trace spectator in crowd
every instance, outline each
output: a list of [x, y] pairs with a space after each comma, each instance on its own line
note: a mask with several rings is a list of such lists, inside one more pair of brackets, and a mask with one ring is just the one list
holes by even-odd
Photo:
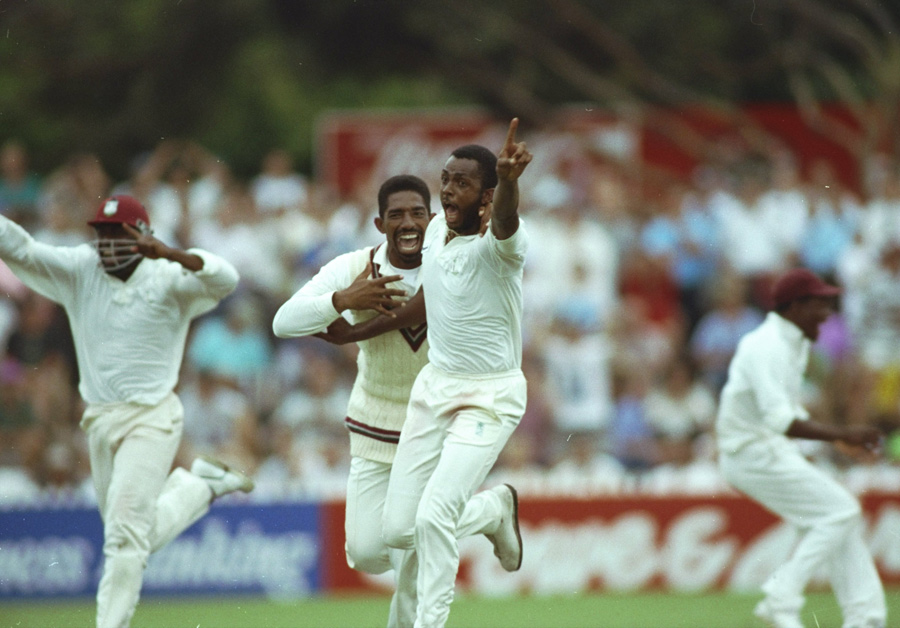
[[[262, 221], [260, 217], [252, 195], [240, 185], [232, 185], [227, 191], [212, 220], [202, 222], [193, 227], [191, 235], [193, 244], [229, 259], [240, 273], [243, 287], [265, 294], [282, 294], [288, 275], [282, 237], [277, 223], [273, 221]], [[247, 246], [247, 242], [255, 242], [255, 247]]]
[[778, 207], [766, 194], [769, 189], [770, 166], [765, 160], [758, 158], [747, 158], [740, 165], [736, 173], [737, 185], [735, 194], [720, 195], [715, 199], [712, 209], [721, 227], [721, 242], [723, 258], [729, 268], [735, 272], [747, 282], [751, 302], [760, 307], [766, 306], [769, 285], [772, 277], [786, 268], [794, 253], [792, 240], [786, 237], [779, 224]]
[[663, 261], [677, 284], [681, 308], [688, 331], [693, 329], [706, 307], [704, 300], [704, 287], [715, 276], [720, 256], [718, 242], [718, 225], [699, 195], [691, 192], [687, 186], [676, 183], [666, 193], [658, 211], [642, 229], [640, 236], [640, 246], [651, 258]]
[[259, 420], [253, 405], [245, 394], [222, 381], [208, 370], [200, 370], [194, 374], [187, 376], [178, 391], [187, 416], [192, 417], [185, 425], [182, 442], [177, 461], [188, 467], [193, 458], [208, 456], [231, 461], [242, 469], [252, 470], [257, 466], [260, 446], [258, 442]]
[[747, 294], [747, 284], [744, 279], [734, 274], [723, 274], [711, 287], [713, 292], [711, 309], [702, 316], [689, 341], [690, 354], [697, 364], [703, 379], [713, 392], [717, 393], [724, 384], [727, 374], [728, 365], [741, 337], [759, 324], [763, 318], [761, 312], [749, 302]]
[[833, 166], [827, 160], [819, 159], [814, 162], [810, 170], [809, 196], [810, 216], [801, 237], [799, 261], [806, 267], [823, 276], [834, 277], [837, 271], [839, 261], [855, 240], [859, 232], [863, 213], [859, 198], [848, 190], [838, 177]]
[[863, 245], [871, 251], [880, 251], [888, 241], [900, 241], [900, 165], [893, 158], [885, 165], [883, 176], [878, 186], [873, 189], [871, 198], [867, 201], [860, 228]]
[[647, 470], [659, 462], [659, 453], [651, 425], [647, 417], [646, 400], [652, 375], [646, 370], [634, 365], [620, 367], [614, 375], [614, 384], [615, 406], [613, 418], [607, 432], [608, 450], [627, 471], [640, 473]]
[[27, 151], [24, 145], [18, 141], [12, 139], [5, 142], [0, 148], [0, 212], [32, 230], [38, 221], [38, 203], [41, 187], [40, 177], [29, 169], [29, 160]]
[[900, 411], [900, 241], [886, 241], [880, 252], [877, 265], [868, 275], [862, 289], [862, 319], [856, 333], [859, 343], [859, 354], [866, 373], [865, 386], [869, 401], [867, 411], [869, 418], [881, 415], [897, 416]]
[[237, 294], [223, 304], [224, 313], [207, 316], [198, 323], [188, 350], [189, 365], [199, 371], [207, 371], [248, 395], [255, 401], [263, 387], [267, 369], [272, 364], [273, 350], [260, 304], [253, 294]]
[[693, 360], [687, 355], [681, 354], [670, 363], [661, 380], [653, 383], [645, 401], [646, 416], [655, 438], [659, 461], [663, 463], [686, 464], [702, 455], [700, 448], [708, 445], [708, 437], [711, 432], [717, 406], [715, 397], [704, 383], [699, 379]]
[[282, 148], [276, 148], [268, 152], [263, 159], [259, 174], [252, 180], [251, 189], [253, 199], [261, 214], [265, 216], [272, 215], [281, 216], [288, 212], [301, 210], [305, 207], [307, 200], [307, 183], [304, 177], [295, 171], [292, 157], [288, 151]]
[[546, 337], [539, 344], [543, 362], [544, 386], [543, 390], [551, 415], [553, 431], [552, 452], [562, 450], [571, 435], [585, 433], [598, 440], [611, 421], [613, 413], [612, 384], [612, 349], [610, 341], [599, 329], [599, 322], [593, 309], [583, 310], [576, 302], [561, 306], [553, 320]]

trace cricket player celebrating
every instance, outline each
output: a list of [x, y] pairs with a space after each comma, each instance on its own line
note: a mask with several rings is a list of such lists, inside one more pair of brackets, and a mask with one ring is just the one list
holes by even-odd
[[872, 452], [878, 451], [881, 435], [877, 429], [865, 426], [833, 426], [809, 420], [809, 413], [801, 404], [801, 389], [811, 344], [818, 338], [819, 328], [833, 311], [839, 290], [806, 269], [791, 269], [773, 285], [774, 309], [760, 326], [742, 339], [731, 362], [716, 424], [721, 469], [728, 482], [800, 530], [802, 537], [790, 557], [764, 584], [765, 597], [756, 607], [755, 614], [775, 628], [802, 628], [800, 617], [805, 587], [818, 569], [824, 566], [843, 613], [843, 628], [884, 628], [886, 620], [884, 592], [876, 568], [863, 539], [861, 508], [855, 497], [801, 454], [791, 437], [837, 442]]
[[172, 467], [183, 429], [183, 407], [174, 392], [191, 319], [210, 310], [238, 285], [238, 273], [228, 262], [203, 250], [176, 250], [153, 237], [147, 212], [134, 197], [119, 195], [105, 200], [91, 223], [99, 238], [92, 244], [61, 248], [37, 242], [21, 227], [0, 215], [0, 256], [25, 285], [65, 308], [73, 334], [80, 376], [79, 392], [87, 405], [80, 424], [87, 436], [92, 476], [104, 527], [104, 565], [97, 596], [97, 628], [127, 628], [136, 608], [148, 555], [164, 545], [206, 513], [213, 498], [236, 490], [251, 491], [252, 480], [216, 461], [198, 458], [190, 471]]
[[[397, 447], [407, 415], [407, 405], [414, 380], [428, 360], [427, 328], [423, 319], [414, 324], [359, 342], [358, 370], [344, 422], [350, 434], [352, 462], [347, 486], [345, 527], [347, 562], [353, 568], [375, 575], [394, 568], [396, 590], [391, 602], [388, 628], [412, 628], [416, 620], [417, 590], [417, 558], [414, 549], [387, 547], [382, 531], [386, 494]], [[378, 190], [378, 214], [374, 224], [386, 237], [385, 243], [344, 254], [328, 263], [278, 310], [273, 322], [274, 333], [281, 338], [323, 334], [346, 311], [354, 324], [371, 320], [380, 313], [392, 316], [392, 310], [406, 295], [415, 294], [421, 283], [422, 246], [431, 217], [429, 188], [421, 179], [407, 174], [388, 178]], [[495, 531], [504, 515], [511, 522], [511, 503], [499, 494], [487, 492], [473, 499], [454, 531], [458, 537]]]
[[347, 329], [341, 324], [329, 329], [326, 337], [337, 342], [366, 338], [425, 319], [429, 330], [429, 361], [415, 380], [389, 483], [384, 510], [384, 536], [390, 547], [417, 550], [419, 565], [416, 628], [442, 628], [447, 622], [459, 565], [458, 526], [469, 519], [471, 510], [489, 496], [499, 501], [494, 523], [485, 530], [503, 567], [513, 572], [521, 567], [522, 545], [518, 524], [518, 502], [515, 490], [507, 484], [475, 494], [524, 414], [527, 384], [521, 369], [522, 347], [522, 283], [527, 236], [518, 216], [519, 178], [533, 157], [523, 142], [516, 142], [517, 118], [512, 120], [499, 157], [483, 146], [469, 145], [454, 149], [441, 172], [441, 203], [445, 211], [429, 223], [423, 248], [422, 285], [418, 293], [390, 317], [378, 317]]

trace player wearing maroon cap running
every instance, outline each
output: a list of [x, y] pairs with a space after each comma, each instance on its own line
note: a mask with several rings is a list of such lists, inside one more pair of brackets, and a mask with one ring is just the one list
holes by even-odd
[[763, 586], [766, 596], [756, 607], [755, 614], [775, 628], [802, 628], [800, 617], [805, 587], [818, 569], [825, 568], [844, 617], [843, 628], [885, 628], [886, 612], [883, 588], [871, 556], [863, 540], [861, 508], [856, 498], [830, 476], [809, 462], [801, 453], [792, 438], [839, 442], [877, 454], [882, 436], [877, 429], [865, 426], [833, 426], [810, 420], [808, 411], [802, 406], [802, 382], [811, 344], [818, 338], [819, 328], [833, 311], [839, 290], [806, 269], [793, 269], [776, 281], [772, 294], [775, 311], [769, 313], [763, 324], [742, 338], [729, 368], [728, 380], [722, 392], [716, 427], [721, 470], [728, 482], [798, 529], [803, 535], [787, 562], [775, 571]]
[[252, 480], [214, 460], [197, 459], [190, 472], [180, 468], [170, 472], [182, 435], [183, 409], [175, 391], [190, 320], [208, 311], [237, 287], [238, 273], [226, 260], [196, 248], [185, 251], [167, 246], [152, 235], [149, 217], [141, 204], [132, 197], [121, 195], [104, 200], [91, 224], [99, 236], [92, 246], [59, 247], [37, 242], [18, 225], [0, 215], [0, 256], [25, 285], [65, 308], [73, 333], [80, 377], [79, 392], [87, 405], [80, 424], [87, 436], [92, 476], [104, 525], [104, 568], [97, 595], [97, 627], [102, 628], [127, 628], [136, 607], [148, 554], [163, 546], [204, 514], [213, 498], [237, 490], [248, 491], [253, 488]]

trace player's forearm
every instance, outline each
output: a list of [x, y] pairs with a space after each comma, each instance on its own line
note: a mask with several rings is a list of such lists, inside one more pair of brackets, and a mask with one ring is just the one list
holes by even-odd
[[401, 306], [392, 311], [394, 316], [380, 315], [366, 321], [353, 325], [350, 329], [350, 340], [355, 342], [372, 338], [388, 332], [420, 325], [426, 321], [426, 312], [424, 295], [421, 290]]
[[491, 228], [494, 235], [499, 241], [511, 236], [517, 231], [519, 224], [518, 208], [519, 200], [519, 190], [517, 180], [511, 181], [500, 179], [494, 192], [491, 215]]
[[195, 272], [202, 270], [205, 264], [204, 259], [199, 255], [178, 249], [170, 247], [162, 257], [178, 263], [186, 269]]
[[802, 420], [798, 419], [793, 421], [786, 432], [786, 435], [795, 438], [826, 441], [831, 442], [843, 438], [843, 431], [838, 427], [820, 423], [812, 420]]

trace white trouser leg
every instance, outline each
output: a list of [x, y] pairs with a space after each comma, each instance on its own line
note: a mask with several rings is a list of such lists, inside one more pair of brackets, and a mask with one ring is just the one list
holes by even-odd
[[391, 469], [391, 464], [354, 457], [351, 462], [347, 488], [345, 527], [347, 563], [350, 567], [370, 574], [379, 574], [394, 568], [396, 588], [390, 606], [388, 628], [412, 628], [415, 620], [417, 564], [414, 551], [390, 548], [385, 543], [382, 531], [382, 524], [385, 500]]
[[829, 569], [830, 581], [843, 615], [844, 627], [865, 626], [867, 621], [874, 622], [873, 625], [885, 625], [887, 612], [883, 586], [870, 552], [863, 539], [863, 524], [860, 520], [849, 533], [841, 547], [832, 555]]
[[156, 519], [150, 535], [150, 551], [155, 552], [163, 547], [201, 518], [208, 512], [213, 495], [208, 483], [203, 479], [178, 466], [168, 477], [156, 504]]
[[[723, 473], [731, 484], [792, 524], [807, 529], [787, 562], [775, 571], [763, 587], [773, 607], [782, 610], [799, 612], [804, 602], [803, 592], [817, 569], [824, 564], [828, 566], [832, 580], [837, 583], [838, 599], [854, 605], [874, 605], [866, 610], [866, 617], [883, 609], [883, 598], [880, 594], [880, 584], [872, 586], [873, 573], [867, 569], [872, 560], [866, 548], [850, 539], [860, 534], [861, 510], [858, 501], [836, 481], [808, 461], [794, 449], [773, 447], [761, 444], [748, 446], [736, 454], [723, 456], [721, 460]], [[850, 584], [834, 574], [849, 573], [857, 570], [860, 582]], [[850, 547], [863, 556], [850, 556]]]
[[105, 470], [100, 484], [108, 488], [100, 500], [104, 527], [104, 566], [97, 596], [97, 628], [126, 628], [129, 624], [139, 598], [143, 572], [150, 549], [150, 534], [156, 518], [156, 503], [172, 464], [180, 439], [180, 429], [166, 432], [152, 427], [136, 427], [117, 446], [108, 444], [96, 431], [89, 432], [89, 443], [92, 464]]
[[385, 537], [390, 546], [408, 547], [414, 543], [419, 559], [417, 628], [439, 628], [444, 626], [449, 612], [459, 560], [457, 536], [460, 531], [472, 531], [489, 525], [496, 529], [496, 521], [487, 524], [483, 521], [495, 506], [488, 496], [478, 498], [460, 526], [468, 502], [493, 465], [500, 451], [517, 425], [524, 410], [525, 382], [521, 375], [495, 380], [460, 379], [447, 377], [426, 366], [417, 380], [412, 392], [408, 415], [394, 463], [385, 510]]

